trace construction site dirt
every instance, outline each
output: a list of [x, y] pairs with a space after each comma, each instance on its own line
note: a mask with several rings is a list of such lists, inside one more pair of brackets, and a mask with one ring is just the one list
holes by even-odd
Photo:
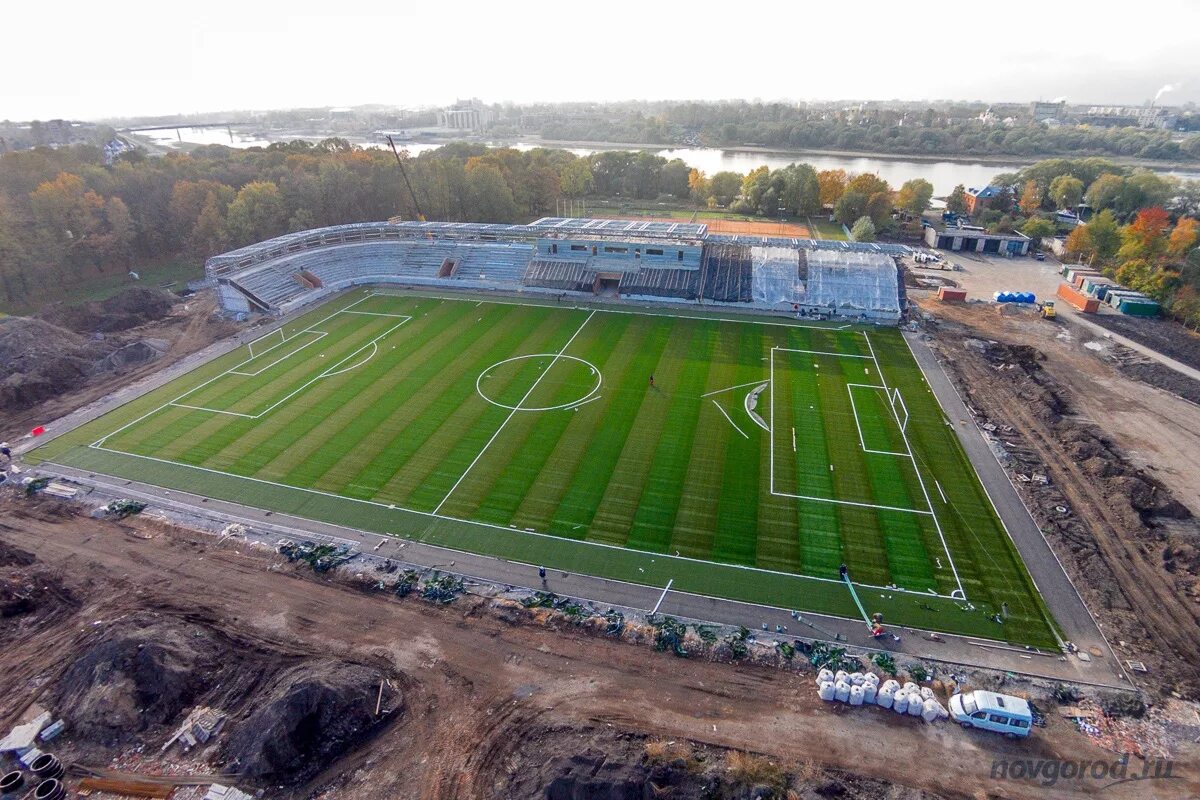
[[1200, 407], [1142, 383], [1132, 374], [1116, 369], [1090, 335], [1066, 323], [1041, 320], [1032, 315], [1000, 315], [990, 304], [952, 305], [922, 299], [923, 308], [935, 317], [926, 325], [946, 367], [983, 425], [991, 428], [1021, 494], [1121, 659], [1145, 664], [1149, 673], [1132, 673], [1135, 680], [1195, 699], [1200, 692], [1200, 552], [1197, 548], [1200, 531], [1192, 511], [1200, 508], [1200, 486], [1195, 479], [1195, 464], [1200, 463]]
[[[373, 577], [342, 573], [319, 575], [262, 547], [185, 530], [145, 516], [114, 522], [87, 518], [61, 502], [10, 494], [1, 501], [4, 578], [37, 587], [0, 635], [0, 725], [10, 725], [31, 701], [54, 707], [69, 723], [57, 749], [68, 763], [138, 765], [141, 771], [239, 772], [239, 782], [280, 798], [504, 798], [649, 797], [670, 787], [670, 797], [1066, 797], [1096, 790], [1095, 782], [1014, 780], [995, 764], [1020, 759], [1114, 762], [1119, 756], [1057, 714], [1027, 742], [1017, 742], [944, 724], [930, 725], [885, 711], [821, 703], [808, 668], [683, 658], [572, 625], [566, 616], [467, 594], [445, 605], [371, 590]], [[200, 703], [223, 708], [231, 716], [226, 731], [190, 763], [158, 753], [173, 724], [166, 712]], [[1188, 727], [1140, 756], [1172, 758], [1172, 779], [1155, 782], [1156, 797], [1190, 797], [1200, 790], [1196, 728]], [[1141, 797], [1146, 788], [1126, 783], [1108, 788], [1106, 797]], [[114, 731], [131, 697], [147, 712]], [[339, 702], [336, 718], [309, 713], [333, 697]], [[102, 697], [113, 705], [108, 718], [94, 714]], [[170, 689], [153, 673], [160, 668], [173, 672]]]

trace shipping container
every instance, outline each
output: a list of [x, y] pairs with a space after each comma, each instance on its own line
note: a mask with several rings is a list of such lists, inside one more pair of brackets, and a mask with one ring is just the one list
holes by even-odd
[[1066, 277], [1068, 282], [1078, 287], [1078, 280], [1080, 277], [1101, 276], [1101, 272], [1092, 268], [1074, 267], [1068, 271]]
[[1132, 316], [1140, 316], [1153, 317], [1159, 315], [1159, 304], [1153, 300], [1127, 299], [1119, 302], [1117, 306], [1117, 310], [1122, 313]]
[[1085, 279], [1080, 287], [1083, 292], [1092, 296], [1098, 296], [1098, 292], [1101, 287], [1115, 286], [1119, 285], [1114, 280], [1103, 277], [1089, 277]]
[[1109, 305], [1115, 308], [1122, 299], [1149, 299], [1142, 293], [1126, 289], [1115, 289], [1109, 291], [1106, 295], [1105, 302]]
[[1095, 298], [1087, 296], [1071, 285], [1067, 283], [1062, 283], [1058, 288], [1057, 293], [1057, 297], [1077, 309], [1085, 313], [1096, 313], [1099, 308], [1099, 301]]
[[938, 289], [938, 299], [945, 302], [956, 301], [966, 301], [967, 294], [965, 290], [952, 288], [943, 286]]
[[1101, 277], [1103, 276], [1099, 273], [1093, 273], [1077, 272], [1073, 274], [1072, 283], [1076, 288], [1081, 288], [1084, 281], [1090, 278]]

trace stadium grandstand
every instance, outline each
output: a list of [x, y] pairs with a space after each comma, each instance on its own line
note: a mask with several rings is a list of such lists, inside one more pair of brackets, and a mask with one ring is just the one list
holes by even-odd
[[208, 278], [216, 287], [222, 308], [229, 313], [284, 313], [354, 285], [386, 284], [551, 293], [575, 293], [626, 298], [752, 307], [814, 316], [890, 321], [899, 320], [902, 296], [895, 257], [912, 252], [902, 245], [708, 233], [706, 225], [698, 223], [545, 217], [526, 225], [400, 221], [349, 224], [289, 234], [210, 258], [205, 265]]

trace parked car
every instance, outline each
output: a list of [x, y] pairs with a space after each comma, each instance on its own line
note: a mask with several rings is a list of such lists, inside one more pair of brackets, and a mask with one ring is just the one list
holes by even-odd
[[983, 690], [977, 690], [971, 692], [956, 694], [949, 699], [949, 713], [951, 718], [965, 728], [975, 728], [1000, 733], [1010, 738], [1021, 738], [1030, 735], [1033, 717], [1029, 704], [1025, 699]]

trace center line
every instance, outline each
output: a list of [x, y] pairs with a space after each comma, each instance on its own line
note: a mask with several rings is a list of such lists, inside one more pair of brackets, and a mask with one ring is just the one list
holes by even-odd
[[537, 387], [541, 381], [551, 370], [553, 366], [595, 314], [596, 310], [593, 310], [561, 349], [555, 355], [548, 366], [534, 382], [521, 400], [515, 405], [510, 413], [442, 500], [435, 508], [432, 513], [437, 514], [445, 503], [469, 473], [505, 427]]

